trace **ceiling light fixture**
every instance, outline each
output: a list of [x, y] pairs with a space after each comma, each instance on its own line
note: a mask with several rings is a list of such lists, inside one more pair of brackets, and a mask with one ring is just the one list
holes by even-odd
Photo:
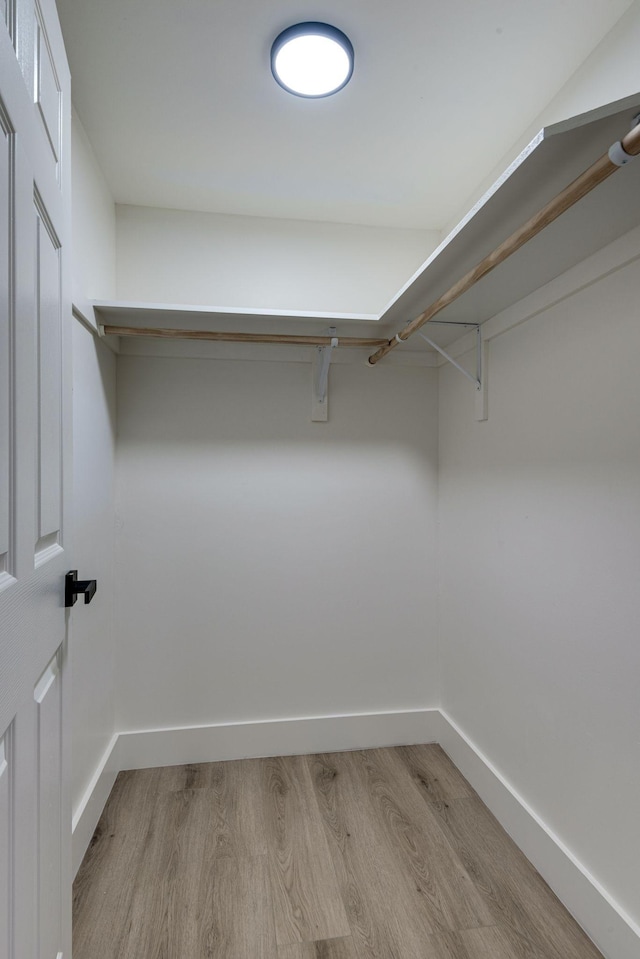
[[328, 24], [317, 22], [305, 22], [291, 26], [278, 35], [271, 48], [271, 67], [274, 78], [285, 90], [300, 97], [317, 98], [329, 96], [339, 91], [348, 83], [353, 73], [354, 57], [353, 45], [342, 31]]

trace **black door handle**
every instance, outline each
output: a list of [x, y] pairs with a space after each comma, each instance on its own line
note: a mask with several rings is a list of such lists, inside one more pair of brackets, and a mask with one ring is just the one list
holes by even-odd
[[77, 570], [72, 570], [67, 573], [65, 577], [65, 607], [70, 607], [75, 604], [79, 593], [84, 594], [84, 600], [85, 604], [90, 603], [97, 590], [97, 580], [77, 580]]

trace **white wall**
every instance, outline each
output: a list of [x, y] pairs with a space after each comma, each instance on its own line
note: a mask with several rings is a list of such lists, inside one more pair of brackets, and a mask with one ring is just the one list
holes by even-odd
[[640, 90], [640, 76], [637, 62], [640, 39], [640, 0], [634, 0], [631, 6], [557, 94], [536, 122], [539, 130], [543, 124], [554, 123], [625, 97], [637, 94]]
[[387, 366], [373, 373], [362, 364], [334, 364], [330, 376], [330, 422], [310, 423], [311, 364], [120, 356], [118, 374], [117, 567], [118, 725], [123, 730], [420, 708], [437, 704], [435, 581], [436, 538], [437, 370]]
[[489, 421], [475, 423], [467, 384], [454, 369], [441, 369], [440, 420], [441, 620], [442, 700], [445, 710], [614, 901], [636, 922], [640, 921], [640, 887], [638, 877], [640, 766], [640, 696], [640, 605], [637, 598], [640, 567], [640, 404], [638, 303], [640, 295], [640, 232], [617, 244], [620, 263], [637, 258], [623, 269], [612, 270], [588, 286], [597, 257], [583, 273], [584, 288], [572, 295], [565, 279], [554, 281], [556, 305], [491, 341], [489, 363]]
[[436, 231], [407, 230], [224, 215], [117, 205], [117, 291], [118, 299], [246, 308], [365, 313], [378, 313], [436, 247], [440, 237]]
[[115, 296], [116, 256], [116, 228], [115, 205], [80, 120], [74, 110], [72, 118], [72, 218], [74, 298], [78, 295], [85, 299], [111, 298]]
[[[97, 578], [99, 588], [90, 606], [77, 605], [73, 611], [70, 656], [72, 675], [72, 799], [74, 819], [74, 868], [78, 866], [113, 780], [113, 770], [102, 770], [102, 763], [115, 731], [115, 656], [113, 630], [114, 544], [114, 481], [116, 421], [116, 357], [87, 327], [74, 318], [72, 339], [73, 391], [73, 561], [81, 578]], [[72, 126], [72, 181], [74, 305], [91, 321], [87, 299], [93, 296], [110, 296], [115, 291], [115, 208], [80, 123], [74, 115]]]

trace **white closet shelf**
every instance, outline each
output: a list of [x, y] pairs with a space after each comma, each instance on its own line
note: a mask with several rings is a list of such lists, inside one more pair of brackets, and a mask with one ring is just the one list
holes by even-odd
[[[379, 315], [242, 309], [218, 307], [99, 300], [92, 303], [100, 325], [267, 333], [304, 334], [325, 332], [328, 326], [336, 326], [338, 336], [392, 337], [525, 221], [626, 134], [640, 110], [640, 93], [543, 129], [474, 206]], [[520, 300], [640, 223], [640, 158], [618, 171], [439, 315], [438, 320], [480, 324]], [[445, 345], [461, 335], [455, 327], [433, 325], [431, 337]], [[428, 350], [421, 337], [412, 337], [401, 350]]]
[[[446, 238], [381, 314], [380, 321], [396, 330], [415, 317], [602, 155], [628, 132], [640, 108], [640, 93], [543, 129]], [[628, 164], [572, 207], [515, 254], [437, 316], [439, 320], [481, 323], [517, 302], [640, 223], [640, 159]]]

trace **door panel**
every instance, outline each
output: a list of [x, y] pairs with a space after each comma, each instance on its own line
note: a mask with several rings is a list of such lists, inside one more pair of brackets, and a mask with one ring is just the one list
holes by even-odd
[[38, 520], [35, 562], [37, 566], [51, 558], [61, 544], [62, 440], [61, 430], [62, 314], [60, 279], [60, 245], [39, 199], [36, 197], [36, 289], [37, 343], [39, 383], [37, 458], [38, 464], [37, 487]]
[[12, 871], [11, 838], [13, 833], [11, 791], [11, 755], [10, 744], [11, 732], [9, 728], [0, 739], [0, 959], [10, 959], [11, 938], [12, 932], [11, 926], [10, 891], [12, 884]]
[[11, 369], [11, 328], [10, 293], [9, 289], [11, 184], [10, 179], [10, 137], [2, 122], [2, 111], [0, 107], [0, 386], [1, 390], [0, 397], [0, 588], [10, 568], [10, 478], [12, 469], [11, 430], [13, 404], [10, 373]]
[[40, 116], [50, 144], [54, 159], [56, 164], [59, 156], [60, 136], [60, 97], [61, 93], [49, 48], [48, 41], [41, 13], [36, 4], [34, 78], [35, 100], [39, 108]]
[[13, 36], [13, 27], [14, 19], [13, 15], [14, 5], [14, 0], [0, 0], [0, 21], [3, 21], [7, 31]]
[[61, 871], [62, 803], [61, 775], [62, 769], [62, 691], [60, 671], [62, 651], [59, 650], [48, 665], [34, 690], [34, 698], [37, 710], [36, 743], [37, 765], [37, 849], [38, 955], [39, 959], [54, 959], [62, 951], [61, 932], [61, 891], [64, 878]]

